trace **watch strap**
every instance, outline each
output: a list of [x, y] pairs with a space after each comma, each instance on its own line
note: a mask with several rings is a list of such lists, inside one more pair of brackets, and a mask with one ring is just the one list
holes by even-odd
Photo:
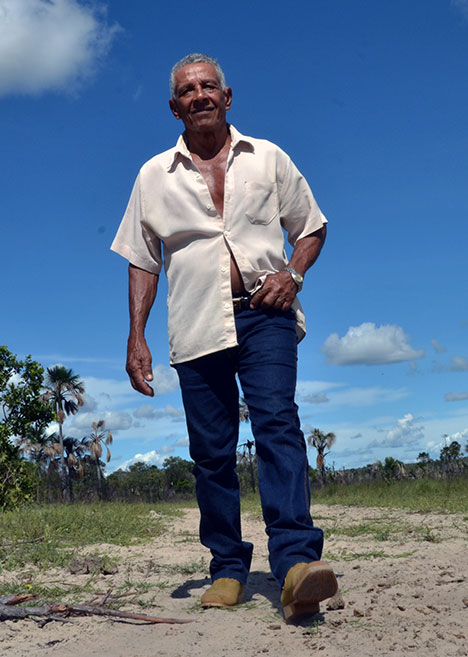
[[296, 284], [298, 288], [299, 293], [302, 289], [303, 285], [304, 277], [290, 266], [286, 266], [283, 270], [288, 271]]

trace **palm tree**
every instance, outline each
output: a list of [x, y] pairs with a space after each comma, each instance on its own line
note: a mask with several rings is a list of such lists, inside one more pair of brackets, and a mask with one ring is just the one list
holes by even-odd
[[[250, 481], [252, 490], [255, 494], [256, 489], [255, 484], [254, 464], [255, 458], [252, 451], [255, 445], [254, 441], [250, 440], [246, 440], [248, 441], [238, 446], [243, 448], [242, 459], [243, 461], [247, 461], [249, 466]], [[239, 402], [239, 420], [242, 422], [248, 422], [250, 419], [250, 412], [248, 406], [243, 397], [240, 397]], [[246, 449], [248, 453], [248, 458], [246, 455]]]
[[47, 479], [47, 487], [49, 483], [48, 475], [52, 470], [56, 469], [55, 460], [59, 452], [59, 446], [56, 440], [56, 434], [48, 435], [43, 431], [36, 432], [33, 440], [22, 438], [16, 439], [16, 445], [20, 453], [34, 463], [37, 469], [36, 486], [36, 500], [39, 504], [40, 498], [41, 482]]
[[65, 455], [65, 459], [67, 470], [67, 475], [70, 501], [74, 503], [73, 480], [78, 478], [82, 478], [84, 474], [83, 459], [87, 449], [86, 443], [83, 438], [81, 441], [77, 438], [68, 436], [63, 439], [63, 444]]
[[239, 402], [239, 418], [241, 422], [248, 422], [250, 419], [250, 412], [248, 406], [243, 397], [240, 397]]
[[106, 432], [104, 428], [105, 423], [103, 419], [97, 422], [93, 422], [92, 426], [93, 430], [90, 435], [83, 439], [91, 455], [95, 462], [97, 474], [98, 490], [98, 496], [101, 501], [103, 499], [102, 472], [100, 459], [102, 455], [102, 445], [104, 444], [107, 450], [106, 459], [107, 464], [111, 458], [111, 453], [108, 445], [112, 444], [113, 438], [109, 430]]
[[314, 428], [308, 437], [307, 442], [310, 447], [314, 447], [317, 451], [316, 464], [321, 473], [322, 484], [325, 485], [326, 483], [325, 456], [326, 457], [336, 440], [336, 435], [331, 432], [324, 434], [321, 430]]
[[390, 456], [385, 457], [383, 464], [379, 462], [380, 464], [380, 468], [383, 474], [384, 480], [389, 481], [395, 479], [399, 480], [405, 478], [406, 474], [406, 469], [403, 462]]
[[45, 392], [43, 395], [43, 401], [49, 401], [52, 405], [56, 414], [59, 430], [60, 462], [60, 473], [62, 489], [62, 500], [68, 501], [67, 470], [65, 460], [63, 438], [63, 423], [68, 415], [77, 413], [79, 407], [84, 404], [84, 394], [85, 390], [84, 385], [77, 374], [63, 366], [56, 366], [48, 368], [45, 377]]

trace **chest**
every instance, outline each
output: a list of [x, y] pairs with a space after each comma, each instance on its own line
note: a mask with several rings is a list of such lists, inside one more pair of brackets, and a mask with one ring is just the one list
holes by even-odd
[[196, 163], [199, 170], [204, 179], [209, 191], [214, 204], [220, 215], [224, 214], [223, 213], [225, 182], [225, 177], [227, 158], [227, 153], [223, 156], [212, 160], [202, 160], [198, 158]]

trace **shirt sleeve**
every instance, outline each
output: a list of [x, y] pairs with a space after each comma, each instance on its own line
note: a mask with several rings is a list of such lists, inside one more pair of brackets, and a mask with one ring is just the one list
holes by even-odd
[[140, 268], [155, 274], [159, 274], [162, 266], [161, 241], [149, 227], [145, 220], [144, 201], [142, 197], [141, 182], [140, 174], [135, 182], [127, 208], [110, 249], [127, 259], [130, 263]]
[[289, 243], [294, 246], [298, 240], [309, 235], [322, 227], [328, 221], [322, 213], [306, 180], [298, 170], [288, 156], [283, 154], [286, 158], [284, 173], [279, 185], [279, 201], [281, 225], [287, 230]]

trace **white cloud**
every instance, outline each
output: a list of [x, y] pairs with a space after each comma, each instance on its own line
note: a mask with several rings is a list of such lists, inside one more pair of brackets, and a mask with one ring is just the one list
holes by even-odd
[[177, 390], [179, 386], [178, 376], [173, 368], [158, 364], [153, 370], [154, 382], [153, 380], [155, 395], [163, 395]]
[[186, 417], [182, 408], [177, 408], [167, 403], [164, 408], [160, 409], [154, 407], [150, 405], [143, 405], [137, 408], [133, 413], [134, 416], [138, 418], [152, 419], [169, 418], [173, 421], [182, 421]]
[[329, 396], [325, 393], [332, 389], [341, 387], [346, 384], [321, 381], [316, 381], [298, 380], [296, 388], [296, 398], [299, 404], [319, 404], [329, 402]]
[[155, 408], [151, 405], [146, 405], [146, 404], [137, 408], [133, 413], [134, 416], [140, 418], [153, 418], [154, 416]]
[[325, 403], [329, 402], [329, 399], [326, 394], [322, 393], [317, 393], [313, 394], [305, 395], [302, 397], [302, 401], [306, 403], [313, 404], [318, 404]]
[[90, 395], [89, 394], [85, 394], [84, 399], [84, 404], [79, 411], [84, 412], [89, 412], [94, 411], [97, 407], [97, 403], [95, 399]]
[[48, 90], [61, 90], [74, 91], [94, 73], [99, 62], [107, 53], [115, 36], [121, 29], [117, 24], [109, 26], [106, 21], [106, 12], [102, 5], [94, 3], [81, 3], [77, 0], [0, 0], [0, 95], [17, 94], [36, 95]]
[[415, 351], [408, 343], [408, 337], [400, 326], [392, 325], [383, 325], [378, 327], [373, 323], [367, 322], [355, 327], [350, 327], [344, 337], [340, 338], [337, 333], [331, 334], [326, 340], [322, 349], [331, 364], [340, 365], [353, 365], [360, 364], [371, 365], [395, 363], [414, 360], [424, 356], [424, 350]]
[[119, 466], [120, 469], [125, 470], [131, 465], [138, 462], [142, 462], [148, 465], [154, 465], [161, 466], [166, 459], [165, 455], [156, 450], [152, 450], [145, 453], [138, 453], [133, 457], [125, 461], [121, 464]]
[[452, 393], [447, 393], [444, 395], [445, 401], [459, 401], [468, 400], [468, 392], [454, 392]]
[[73, 418], [72, 426], [75, 428], [85, 430], [89, 433], [92, 429], [92, 423], [103, 419], [105, 423], [105, 430], [111, 431], [124, 430], [129, 429], [132, 425], [132, 418], [128, 413], [116, 411], [102, 411], [98, 410], [91, 412], [78, 412]]
[[453, 371], [468, 371], [468, 359], [464, 357], [460, 356], [456, 356], [451, 359], [450, 370]]
[[174, 447], [185, 447], [189, 446], [189, 440], [188, 436], [187, 436], [180, 438], [173, 443]]
[[370, 444], [369, 447], [405, 447], [420, 442], [424, 437], [424, 426], [415, 424], [415, 419], [411, 413], [407, 413], [402, 418], [398, 419], [394, 427], [387, 431], [385, 439], [382, 441], [375, 441]]
[[452, 434], [446, 437], [447, 444], [449, 444], [453, 441], [457, 441], [460, 442], [464, 441], [464, 439], [468, 438], [468, 428], [463, 429], [465, 430], [455, 432]]
[[433, 361], [432, 368], [434, 372], [440, 373], [448, 371], [455, 372], [459, 372], [468, 371], [468, 359], [462, 356], [455, 356], [451, 358], [449, 365], [446, 365], [437, 361]]
[[436, 339], [433, 339], [432, 341], [431, 339], [431, 343], [437, 353], [443, 353], [447, 350], [444, 347], [440, 345], [438, 341]]
[[408, 396], [408, 392], [405, 388], [395, 389], [388, 389], [375, 386], [377, 387], [362, 388], [358, 387], [350, 388], [346, 390], [330, 393], [330, 403], [339, 405], [364, 406], [374, 405], [381, 403], [393, 402]]

